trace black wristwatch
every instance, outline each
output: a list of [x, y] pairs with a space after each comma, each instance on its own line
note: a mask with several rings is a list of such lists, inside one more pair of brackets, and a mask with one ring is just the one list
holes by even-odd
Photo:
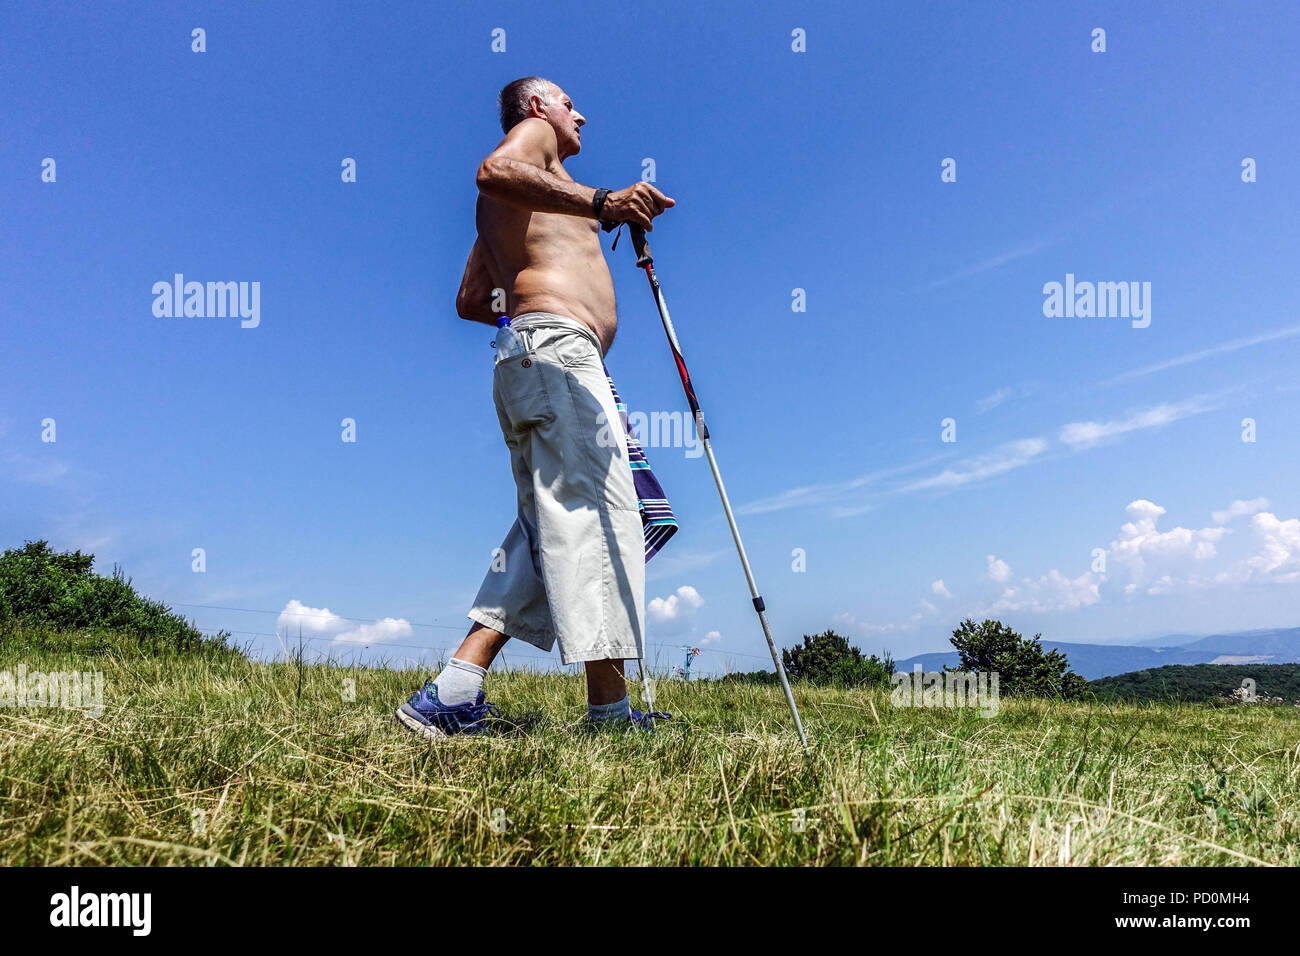
[[606, 199], [611, 191], [604, 188], [596, 188], [592, 202], [596, 220], [603, 222], [603, 209]]

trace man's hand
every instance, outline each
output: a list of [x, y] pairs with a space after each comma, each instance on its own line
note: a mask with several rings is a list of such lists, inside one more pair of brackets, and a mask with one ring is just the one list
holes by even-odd
[[652, 220], [666, 209], [675, 205], [675, 201], [648, 183], [640, 181], [631, 186], [611, 193], [606, 197], [602, 212], [602, 220], [614, 222], [627, 222], [641, 227], [647, 231], [653, 231]]

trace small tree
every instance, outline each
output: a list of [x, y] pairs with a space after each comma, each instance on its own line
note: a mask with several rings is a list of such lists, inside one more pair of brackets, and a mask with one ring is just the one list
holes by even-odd
[[867, 658], [844, 637], [829, 629], [821, 634], [803, 637], [803, 645], [782, 651], [783, 664], [790, 680], [803, 680], [813, 684], [851, 687], [880, 684], [889, 685], [895, 662], [887, 652], [882, 660], [874, 654]]
[[1056, 649], [1044, 652], [1040, 643], [1041, 633], [1029, 640], [1000, 622], [988, 619], [977, 625], [973, 620], [967, 619], [954, 631], [951, 641], [960, 656], [960, 667], [944, 669], [999, 673], [999, 692], [1014, 696], [1033, 696], [1080, 700], [1086, 693], [1087, 681], [1069, 668], [1067, 656]]

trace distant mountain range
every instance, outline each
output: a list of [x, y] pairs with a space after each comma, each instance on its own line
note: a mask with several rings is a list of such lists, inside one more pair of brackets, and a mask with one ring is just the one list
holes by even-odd
[[[1071, 669], [1090, 680], [1173, 664], [1279, 664], [1300, 662], [1300, 627], [1294, 628], [1256, 630], [1205, 636], [1178, 634], [1127, 645], [1070, 643], [1042, 641], [1044, 649], [1057, 648], [1068, 657]], [[946, 666], [956, 667], [960, 663], [956, 651], [920, 654], [895, 663], [896, 671], [912, 671], [917, 663], [926, 671], [937, 671]]]

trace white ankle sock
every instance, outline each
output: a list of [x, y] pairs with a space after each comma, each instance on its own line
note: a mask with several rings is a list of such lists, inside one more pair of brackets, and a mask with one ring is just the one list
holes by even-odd
[[597, 723], [603, 723], [620, 720], [630, 720], [630, 700], [626, 694], [621, 700], [606, 704], [596, 704], [588, 703], [588, 719]]
[[475, 702], [487, 672], [484, 668], [453, 657], [433, 682], [437, 688], [439, 702], [449, 706]]

